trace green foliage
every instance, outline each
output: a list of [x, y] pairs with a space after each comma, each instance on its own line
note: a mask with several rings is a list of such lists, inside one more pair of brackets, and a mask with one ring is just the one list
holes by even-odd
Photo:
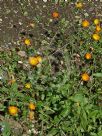
[[[91, 37], [94, 29], [94, 24], [87, 29], [82, 28], [80, 23], [78, 21], [80, 20], [69, 20], [62, 16], [59, 20], [58, 31], [53, 33], [53, 29], [49, 30], [52, 38], [46, 39], [42, 35], [42, 39], [38, 38], [37, 49], [35, 46], [37, 41], [33, 41], [33, 45], [31, 47], [25, 48], [25, 46], [21, 45], [21, 50], [23, 50], [27, 53], [27, 57], [23, 58], [18, 55], [16, 49], [12, 47], [11, 51], [5, 52], [0, 53], [0, 58], [4, 63], [0, 69], [0, 106], [0, 110], [5, 114], [1, 116], [7, 117], [6, 116], [10, 117], [8, 113], [8, 106], [13, 105], [18, 107], [19, 111], [16, 117], [12, 117], [15, 120], [22, 123], [23, 122], [30, 126], [29, 124], [32, 123], [28, 120], [28, 116], [29, 110], [28, 105], [31, 101], [36, 104], [36, 108], [34, 112], [37, 123], [35, 127], [38, 131], [41, 136], [45, 135], [49, 136], [101, 136], [102, 134], [102, 61], [102, 39], [98, 42], [94, 41]], [[35, 67], [30, 66], [28, 62], [29, 56], [38, 55], [38, 50], [42, 49], [40, 53], [43, 54], [43, 60], [41, 64]], [[2, 133], [3, 136], [11, 136], [11, 128], [7, 122], [1, 122], [0, 126], [4, 126]], [[80, 75], [84, 72], [88, 72], [90, 76], [90, 81], [86, 83], [82, 80]], [[92, 59], [87, 61], [84, 57], [85, 53], [90, 51], [90, 47], [94, 47], [94, 51], [91, 51], [92, 55]], [[31, 88], [27, 89], [24, 85], [28, 82], [31, 83]], [[37, 16], [35, 20], [37, 22], [38, 20], [41, 24], [41, 17]], [[13, 79], [13, 77], [17, 80], [13, 83], [9, 84], [9, 81]], [[73, 9], [74, 14], [77, 15], [78, 11], [79, 10]], [[60, 0], [62, 7], [67, 6]], [[60, 38], [56, 36], [57, 34], [61, 35]], [[22, 61], [22, 64], [19, 64], [18, 61]], [[82, 45], [80, 45], [80, 41], [83, 41]], [[27, 7], [21, 7], [25, 10]], [[49, 25], [45, 23], [47, 27]], [[5, 106], [5, 102], [7, 103]], [[67, 2], [70, 3], [70, 1]]]
[[0, 123], [0, 124], [2, 132], [2, 136], [10, 136], [11, 134], [11, 130], [10, 126], [8, 122], [4, 122]]

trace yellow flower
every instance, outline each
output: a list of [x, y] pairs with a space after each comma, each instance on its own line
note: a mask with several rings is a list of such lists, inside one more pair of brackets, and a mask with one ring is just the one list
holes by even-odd
[[15, 116], [18, 112], [18, 108], [15, 106], [9, 106], [8, 109], [10, 115]]
[[100, 40], [100, 36], [96, 33], [92, 35], [92, 37], [95, 41], [99, 41]]
[[86, 73], [83, 73], [81, 76], [83, 81], [89, 81], [90, 80], [90, 76]]
[[30, 101], [29, 108], [31, 110], [35, 110], [35, 106], [36, 108], [35, 104], [34, 104], [31, 102]]
[[83, 6], [84, 5], [80, 2], [78, 2], [74, 5], [76, 5], [76, 8], [82, 8]]
[[87, 28], [90, 24], [88, 20], [84, 20], [83, 22], [82, 20], [82, 26], [86, 28], [86, 26]]
[[94, 22], [95, 25], [98, 25], [100, 23], [99, 19], [95, 19]]
[[25, 88], [30, 89], [31, 88], [31, 84], [30, 83], [26, 83], [25, 86]]
[[35, 57], [38, 59], [39, 63], [42, 62], [42, 57], [40, 56]]
[[37, 58], [35, 57], [29, 57], [29, 64], [33, 66], [36, 66], [39, 62]]
[[100, 25], [96, 25], [96, 32], [100, 32], [101, 30], [101, 29]]
[[30, 39], [25, 39], [24, 43], [28, 46], [32, 44], [31, 43]]

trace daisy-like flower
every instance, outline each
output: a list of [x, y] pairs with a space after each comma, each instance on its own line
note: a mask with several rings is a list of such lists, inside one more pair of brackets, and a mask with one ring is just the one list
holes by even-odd
[[18, 112], [18, 108], [15, 106], [9, 106], [8, 109], [10, 115], [15, 116]]

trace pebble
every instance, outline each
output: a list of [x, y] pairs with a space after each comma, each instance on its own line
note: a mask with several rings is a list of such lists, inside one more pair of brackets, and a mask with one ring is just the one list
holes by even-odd
[[0, 81], [2, 78], [2, 76], [0, 76]]
[[18, 55], [22, 57], [26, 57], [27, 56], [25, 51], [20, 51], [19, 50]]
[[1, 23], [3, 21], [1, 17], [0, 20]]
[[43, 2], [47, 2], [47, 0], [43, 0]]

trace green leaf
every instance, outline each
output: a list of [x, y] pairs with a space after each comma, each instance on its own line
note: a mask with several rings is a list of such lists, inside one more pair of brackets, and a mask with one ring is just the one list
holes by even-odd
[[58, 129], [54, 128], [52, 128], [47, 135], [48, 136], [54, 136], [60, 131]]
[[84, 130], [86, 130], [86, 128], [88, 124], [86, 112], [83, 110], [80, 118], [81, 118], [81, 125]]
[[102, 136], [102, 129], [100, 132], [99, 131], [97, 136]]
[[89, 113], [90, 118], [91, 118], [95, 119], [99, 113], [99, 111], [97, 110], [95, 110]]
[[11, 134], [11, 129], [9, 124], [7, 123], [9, 122], [4, 122], [0, 123], [0, 125], [2, 125], [4, 129], [3, 128], [2, 135], [3, 136], [10, 136]]
[[17, 83], [16, 83], [12, 84], [12, 85], [10, 90], [16, 92], [18, 91], [18, 87]]
[[75, 102], [79, 102], [83, 104], [87, 104], [88, 102], [87, 98], [84, 98], [86, 97], [82, 94], [76, 94], [70, 98], [71, 100]]
[[60, 122], [60, 118], [59, 120], [58, 116], [55, 116], [53, 122], [55, 123], [53, 124], [58, 124]]
[[94, 73], [93, 76], [98, 77], [102, 77], [102, 73]]
[[65, 107], [67, 108], [63, 109], [59, 116], [65, 118], [67, 115], [68, 117], [69, 110], [70, 112], [70, 107]]

